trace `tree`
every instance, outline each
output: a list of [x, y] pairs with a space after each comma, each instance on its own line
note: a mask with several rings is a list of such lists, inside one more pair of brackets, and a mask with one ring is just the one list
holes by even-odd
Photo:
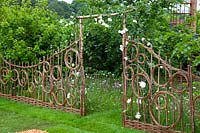
[[78, 13], [81, 8], [82, 8], [83, 4], [74, 0], [72, 3], [73, 4], [68, 4], [68, 3], [61, 1], [53, 0], [49, 0], [48, 3], [48, 8], [53, 11], [58, 13], [59, 16], [66, 18], [70, 18], [70, 16], [72, 16]]
[[[47, 1], [43, 0], [34, 4], [36, 6], [32, 6], [31, 0], [23, 1], [20, 6], [17, 2], [19, 1], [9, 0], [11, 1], [4, 1], [0, 10], [0, 20], [1, 18], [0, 25], [0, 51], [7, 59], [11, 59], [14, 61], [25, 61], [25, 62], [37, 60], [43, 56], [49, 54], [51, 50], [56, 49], [59, 47], [63, 47], [67, 44], [64, 42], [70, 38], [68, 27], [65, 27], [63, 23], [60, 23], [60, 17], [53, 12], [48, 10]], [[10, 6], [10, 2], [14, 3]]]

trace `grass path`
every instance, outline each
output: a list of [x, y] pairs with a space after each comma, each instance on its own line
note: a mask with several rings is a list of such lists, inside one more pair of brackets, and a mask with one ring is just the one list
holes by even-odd
[[134, 130], [126, 128], [123, 128], [121, 122], [121, 110], [110, 110], [105, 112], [99, 112], [88, 115], [84, 117], [79, 117], [81, 116], [69, 113], [66, 113], [59, 111], [52, 110], [44, 108], [32, 106], [27, 104], [19, 103], [1, 98], [0, 99], [0, 133], [12, 133], [18, 131], [26, 130], [31, 129], [37, 129], [46, 130], [50, 133], [90, 133], [94, 132], [105, 133], [145, 133], [142, 131]]

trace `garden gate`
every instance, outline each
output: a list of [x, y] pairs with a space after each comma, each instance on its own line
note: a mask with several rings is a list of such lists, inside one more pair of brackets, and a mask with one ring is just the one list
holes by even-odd
[[[153, 132], [200, 132], [199, 126], [200, 124], [198, 119], [200, 119], [200, 94], [199, 90], [200, 84], [200, 77], [199, 77], [192, 73], [192, 69], [191, 66], [188, 66], [187, 70], [180, 69], [173, 67], [167, 59], [163, 60], [160, 54], [155, 53], [150, 42], [143, 37], [140, 41], [136, 40], [131, 40], [126, 36], [129, 36], [124, 31], [122, 44], [123, 62], [123, 123], [124, 127], [126, 127]], [[177, 9], [174, 14], [177, 17], [173, 17], [170, 23], [174, 25], [184, 22], [179, 18], [188, 13], [181, 12], [184, 10], [175, 8]], [[177, 6], [180, 7], [185, 7], [182, 9], [186, 10], [185, 5], [191, 5], [192, 8], [194, 3], [187, 2], [182, 5]], [[123, 26], [123, 30], [126, 31], [126, 19], [124, 15]], [[190, 15], [193, 16], [194, 14], [194, 8], [190, 9]], [[195, 24], [190, 25], [195, 28]], [[195, 0], [191, 0], [192, 2], [196, 2]]]
[[77, 113], [81, 115], [85, 115], [85, 78], [83, 62], [83, 25], [82, 23], [83, 19], [95, 18], [108, 16], [115, 16], [122, 15], [119, 13], [115, 13], [107, 15], [96, 15], [80, 16], [76, 18], [79, 20], [79, 40], [75, 41], [64, 49], [55, 51], [55, 53], [50, 56], [44, 57], [40, 62], [33, 64], [29, 64], [21, 63], [17, 66], [15, 62], [8, 61], [2, 57], [2, 62], [0, 59], [0, 97], [4, 97], [8, 98], [12, 100], [19, 101], [50, 108], [62, 110], [68, 112], [72, 112]]
[[54, 109], [59, 109], [68, 112], [72, 112], [77, 113], [81, 115], [85, 115], [84, 102], [84, 93], [85, 87], [84, 71], [82, 59], [82, 45], [81, 41], [76, 41], [70, 45], [65, 49], [59, 50], [50, 56], [45, 58], [45, 57], [39, 62], [35, 64], [29, 64], [21, 63], [19, 66], [4, 59], [0, 64], [0, 96], [8, 98], [16, 101], [20, 101], [36, 105], [47, 107]]
[[200, 83], [200, 77], [193, 74], [190, 66], [188, 66], [188, 70], [186, 71], [171, 66], [170, 63], [162, 59], [160, 55], [156, 54], [153, 50], [150, 43], [145, 40], [144, 38], [142, 42], [126, 39], [124, 34], [123, 47], [123, 123], [125, 127], [126, 127], [153, 132], [198, 132], [200, 131], [197, 127], [197, 125], [199, 129], [200, 107], [200, 95], [199, 91]]
[[[172, 67], [168, 61], [163, 59], [153, 51], [152, 46], [144, 37], [141, 42], [128, 39], [126, 32], [126, 13], [123, 14], [123, 25], [122, 44], [123, 80], [123, 126], [126, 127], [153, 132], [198, 132], [200, 130], [195, 127], [199, 124], [196, 120], [200, 118], [200, 109], [198, 108], [200, 104], [200, 95], [198, 89], [200, 86], [200, 78], [192, 73], [191, 67], [189, 65], [187, 71]], [[82, 20], [89, 18], [96, 18], [100, 15], [92, 15], [93, 16], [79, 16], [80, 30], [79, 40], [71, 44], [65, 49], [59, 50], [49, 57], [45, 57], [39, 62], [35, 64], [28, 64], [22, 63], [18, 65], [4, 59], [0, 64], [0, 96], [8, 98], [13, 100], [25, 102], [55, 109], [59, 109], [64, 111], [77, 113], [81, 115], [85, 115], [85, 105], [84, 101], [85, 97], [85, 81], [83, 61], [83, 35]], [[122, 14], [114, 13], [109, 15], [109, 16], [116, 16]], [[108, 16], [108, 15], [101, 15], [102, 16]]]

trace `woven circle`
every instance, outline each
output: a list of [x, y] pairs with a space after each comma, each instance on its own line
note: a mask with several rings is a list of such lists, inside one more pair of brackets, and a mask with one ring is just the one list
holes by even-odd
[[[155, 124], [160, 126], [164, 128], [172, 128], [176, 126], [180, 120], [181, 116], [180, 104], [178, 102], [175, 96], [172, 94], [166, 91], [162, 91], [155, 93], [155, 94], [152, 99], [150, 103], [149, 108], [151, 118]], [[178, 115], [176, 119], [174, 117], [174, 121], [173, 122], [169, 122], [167, 118], [167, 120], [166, 119], [163, 120], [159, 122], [158, 118], [154, 117], [156, 116], [154, 112], [155, 111], [157, 111], [155, 110], [162, 112], [160, 111], [164, 111], [166, 113], [164, 114], [169, 113], [170, 113], [170, 110], [174, 115], [174, 113], [170, 107], [172, 107], [171, 104], [171, 102], [174, 102], [176, 106], [175, 105], [174, 108], [176, 107], [176, 108]], [[162, 124], [162, 122], [165, 122], [165, 125]], [[168, 98], [172, 100], [169, 102]], [[166, 120], [167, 122], [167, 123], [166, 125]], [[162, 99], [164, 100], [161, 100]]]
[[139, 55], [139, 51], [138, 47], [134, 44], [133, 44], [129, 46], [128, 45], [127, 51], [127, 55], [130, 56], [130, 60], [129, 58], [128, 61], [130, 63], [132, 63], [137, 60]]
[[34, 81], [33, 83], [32, 81], [28, 88], [28, 92], [31, 94], [35, 92], [36, 88]]
[[75, 49], [71, 48], [67, 50], [65, 54], [65, 60], [64, 58], [65, 64], [67, 67], [68, 68], [73, 70], [79, 68], [80, 64], [80, 57], [79, 52]]
[[138, 99], [144, 99], [148, 98], [151, 94], [152, 89], [151, 82], [148, 76], [142, 73], [137, 73], [139, 74], [135, 74], [133, 79], [132, 82], [132, 86], [133, 92]]
[[50, 76], [48, 74], [44, 74], [42, 80], [42, 90], [46, 93], [50, 94], [54, 89], [53, 81], [52, 81]]
[[38, 84], [42, 83], [42, 77], [43, 77], [41, 72], [39, 71], [34, 71], [34, 80], [36, 84]]
[[52, 95], [54, 99], [54, 100], [58, 106], [59, 105], [62, 106], [66, 104], [66, 97], [65, 99], [66, 92], [63, 88], [59, 88], [57, 89], [56, 89], [55, 93], [52, 93]]
[[145, 63], [146, 59], [146, 58], [145, 54], [140, 53], [138, 56], [138, 61], [137, 59], [138, 63], [143, 64]]
[[13, 81], [17, 81], [18, 80], [18, 76], [19, 74], [17, 70], [15, 69], [12, 70], [12, 75], [11, 80]]
[[51, 92], [47, 94], [49, 102], [52, 104], [55, 104], [56, 95], [55, 94], [52, 90]]
[[[50, 74], [53, 81], [59, 81], [62, 78], [62, 70], [61, 69], [60, 66], [57, 65], [56, 66], [54, 66], [51, 68]], [[57, 77], [55, 75], [55, 73], [57, 74]], [[57, 71], [55, 71], [57, 69]], [[57, 73], [56, 73], [57, 72]]]
[[18, 80], [19, 85], [23, 87], [27, 84], [28, 80], [28, 75], [26, 71], [25, 70], [21, 70], [19, 73]]
[[[194, 106], [193, 104], [194, 110], [194, 114], [198, 117], [200, 118], [200, 112], [199, 108], [200, 102], [200, 96], [196, 96], [198, 97], [195, 97], [193, 102]], [[194, 105], [199, 104], [196, 106]], [[199, 101], [198, 103], [196, 102]], [[197, 110], [198, 110], [198, 111], [197, 112]]]
[[130, 66], [126, 66], [125, 69], [125, 75], [124, 75], [126, 80], [131, 81], [133, 79], [134, 75], [134, 71], [132, 67]]
[[[174, 92], [179, 93], [183, 93], [188, 90], [189, 83], [187, 75], [182, 72], [179, 71], [174, 74], [173, 75], [171, 79], [171, 83], [170, 81], [171, 85], [171, 86]], [[176, 84], [179, 84], [174, 82], [178, 79], [179, 80], [183, 80], [181, 81], [177, 81], [180, 82], [182, 84], [184, 83], [182, 83], [184, 80], [185, 84], [185, 89], [179, 90], [177, 89], [180, 88], [184, 88], [182, 87], [175, 87]]]
[[67, 105], [71, 107], [75, 105], [77, 102], [77, 92], [74, 92], [74, 95], [73, 93], [69, 93], [69, 91], [66, 95], [66, 101]]
[[7, 84], [8, 80], [6, 80], [6, 75], [7, 75], [9, 71], [8, 68], [4, 67], [0, 68], [0, 80], [2, 84]]
[[78, 85], [78, 77], [76, 73], [72, 72], [71, 72], [67, 78], [68, 85], [71, 87], [77, 87]]
[[[169, 81], [170, 82], [169, 78], [171, 77], [171, 73], [170, 73], [169, 69], [162, 64], [157, 64], [153, 69], [152, 73], [153, 75], [153, 81], [155, 85], [161, 87], [166, 87], [164, 86], [168, 85]], [[167, 74], [168, 77], [166, 82], [161, 84], [162, 83], [158, 83], [158, 81], [156, 81], [154, 76], [158, 76], [155, 74], [156, 69], [161, 69], [161, 68], [168, 73]]]
[[44, 61], [43, 64], [43, 72], [48, 73], [50, 71], [51, 67], [50, 63], [46, 61]]

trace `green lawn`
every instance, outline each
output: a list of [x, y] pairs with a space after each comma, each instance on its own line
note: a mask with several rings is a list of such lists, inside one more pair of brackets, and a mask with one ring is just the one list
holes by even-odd
[[100, 112], [93, 113], [88, 115], [84, 117], [80, 117], [79, 115], [72, 114], [54, 110], [52, 110], [45, 108], [37, 107], [26, 104], [21, 103], [17, 103], [13, 101], [7, 100], [3, 98], [0, 98], [0, 133], [8, 133], [30, 129], [40, 129], [48, 131], [50, 133], [66, 133], [70, 132], [74, 133], [79, 132], [83, 133], [92, 132], [123, 133], [130, 133], [128, 132], [135, 133], [142, 133], [143, 131], [134, 130], [122, 127], [121, 116], [121, 110], [111, 110]]

